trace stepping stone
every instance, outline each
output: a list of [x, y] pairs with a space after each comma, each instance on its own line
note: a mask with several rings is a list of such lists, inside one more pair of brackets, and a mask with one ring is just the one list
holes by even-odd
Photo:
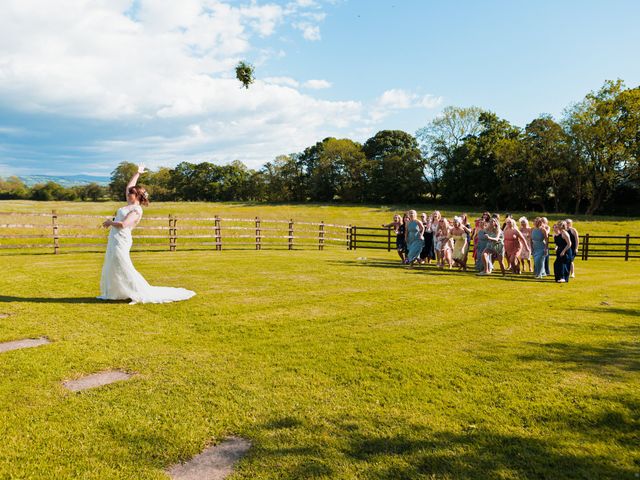
[[25, 339], [13, 341], [8, 342], [0, 343], [0, 353], [19, 349], [36, 347], [42, 345], [46, 344], [51, 343], [47, 338], [43, 337], [35, 339]]
[[107, 371], [86, 376], [76, 380], [65, 381], [63, 384], [68, 390], [75, 392], [98, 387], [121, 381], [130, 379], [133, 375], [119, 370], [112, 371]]
[[232, 473], [235, 463], [239, 460], [249, 451], [251, 444], [248, 440], [236, 437], [229, 437], [219, 444], [208, 448], [198, 455], [186, 463], [175, 465], [167, 471], [168, 475], [174, 480], [220, 480], [224, 479]]
[[10, 315], [11, 314], [4, 313], [0, 313], [0, 319], [8, 318]]

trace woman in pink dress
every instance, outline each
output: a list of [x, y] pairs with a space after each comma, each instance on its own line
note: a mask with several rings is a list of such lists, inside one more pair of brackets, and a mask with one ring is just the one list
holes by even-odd
[[529, 247], [529, 250], [523, 249], [520, 255], [520, 268], [522, 272], [524, 270], [525, 260], [527, 265], [527, 271], [530, 272], [532, 271], [531, 266], [531, 261], [532, 241], [531, 236], [532, 232], [532, 228], [529, 226], [529, 222], [527, 218], [523, 216], [518, 221], [520, 225], [520, 230], [526, 242]]
[[509, 267], [513, 273], [520, 274], [520, 256], [522, 251], [525, 250], [530, 253], [530, 248], [521, 232], [516, 228], [516, 224], [514, 218], [506, 218], [504, 233], [504, 246], [505, 254]]

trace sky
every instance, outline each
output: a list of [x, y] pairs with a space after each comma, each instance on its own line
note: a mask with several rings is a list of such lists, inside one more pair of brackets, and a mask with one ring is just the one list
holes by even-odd
[[[0, 5], [0, 175], [108, 175], [122, 161], [145, 163], [149, 168], [171, 167], [182, 161], [225, 164], [237, 159], [254, 169], [282, 154], [297, 152], [329, 136], [363, 141], [383, 129], [400, 129], [413, 133], [438, 115], [445, 106], [478, 106], [491, 111], [521, 127], [542, 113], [560, 118], [564, 109], [610, 79], [622, 78], [628, 87], [640, 86], [640, 2], [633, 0], [587, 1], [440, 0], [56, 0], [1, 0]], [[255, 65], [256, 83], [244, 90], [235, 78], [234, 66], [242, 59]]]

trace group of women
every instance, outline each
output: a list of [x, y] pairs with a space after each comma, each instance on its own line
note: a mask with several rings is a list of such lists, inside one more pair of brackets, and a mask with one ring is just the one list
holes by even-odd
[[[466, 272], [470, 247], [477, 275], [490, 275], [496, 261], [503, 275], [507, 269], [519, 275], [526, 268], [531, 273], [533, 257], [533, 271], [535, 278], [540, 279], [550, 275], [549, 258], [551, 228], [546, 217], [539, 217], [534, 220], [534, 227], [530, 227], [528, 219], [522, 216], [517, 223], [509, 213], [501, 226], [500, 215], [484, 212], [471, 227], [466, 214], [454, 217], [451, 222], [437, 211], [428, 216], [423, 212], [419, 220], [416, 210], [410, 210], [402, 216], [395, 215], [393, 221], [382, 227], [393, 228], [396, 234], [397, 251], [403, 263], [411, 267], [417, 263], [428, 264], [435, 260], [438, 267], [458, 268]], [[556, 259], [554, 263], [554, 276], [557, 283], [565, 283], [575, 276], [573, 261], [578, 251], [579, 235], [568, 218], [553, 225], [553, 241], [555, 245]]]

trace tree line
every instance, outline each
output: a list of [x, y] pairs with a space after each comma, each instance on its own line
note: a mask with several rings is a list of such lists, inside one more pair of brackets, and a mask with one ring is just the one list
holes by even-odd
[[[402, 204], [432, 202], [472, 205], [492, 210], [532, 210], [594, 214], [599, 212], [636, 213], [640, 205], [640, 87], [627, 88], [621, 80], [605, 82], [601, 88], [565, 110], [560, 121], [543, 114], [521, 129], [491, 112], [475, 107], [465, 108], [449, 107], [413, 135], [399, 130], [382, 130], [362, 144], [348, 139], [327, 138], [298, 153], [279, 156], [258, 169], [250, 169], [238, 160], [227, 165], [181, 162], [174, 168], [163, 168], [144, 174], [140, 182], [147, 186], [153, 200], [160, 201], [337, 202]], [[93, 184], [81, 187], [64, 188], [51, 182], [28, 189], [15, 177], [0, 182], [0, 198], [31, 198], [37, 200], [98, 200], [106, 198], [121, 199], [126, 183], [136, 169], [134, 163], [122, 162], [113, 170], [109, 188]]]

